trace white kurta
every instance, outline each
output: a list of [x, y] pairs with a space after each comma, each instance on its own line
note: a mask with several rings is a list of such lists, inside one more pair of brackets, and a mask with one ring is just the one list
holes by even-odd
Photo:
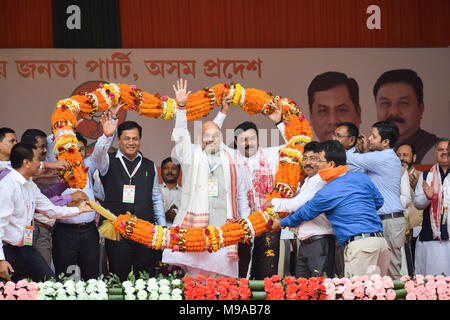
[[[449, 276], [450, 272], [450, 240], [434, 241], [422, 241], [416, 240], [415, 269], [415, 273], [425, 275], [439, 275], [443, 273]], [[422, 187], [423, 179], [423, 174], [421, 174], [416, 186], [414, 198], [414, 204], [417, 209], [424, 210], [430, 205], [431, 201], [427, 199]], [[444, 213], [448, 212], [450, 203], [450, 175], [447, 175], [442, 186], [443, 198], [444, 196], [443, 207]], [[428, 184], [431, 186], [431, 174], [428, 174], [427, 179]], [[450, 235], [450, 228], [447, 220], [447, 227]]]
[[[182, 252], [178, 252], [167, 249], [163, 252], [162, 262], [181, 266], [191, 275], [201, 273], [207, 276], [217, 274], [232, 277], [238, 277], [238, 260], [228, 258], [228, 248], [223, 248], [214, 253], [204, 252], [195, 253]], [[188, 209], [189, 201], [196, 186], [193, 186], [192, 176], [193, 158], [196, 145], [191, 143], [190, 133], [187, 129], [186, 110], [178, 110], [176, 119], [175, 128], [171, 136], [176, 143], [175, 148], [176, 157], [180, 162], [182, 166], [183, 177], [181, 201], [181, 205], [174, 222], [174, 225], [180, 225]], [[225, 204], [227, 203], [228, 194], [224, 191], [230, 179], [224, 175], [224, 171], [219, 154], [216, 156], [209, 156], [208, 159], [209, 166], [208, 170], [212, 178], [218, 179], [219, 189], [218, 199], [212, 199], [208, 201], [209, 217], [209, 224], [218, 227], [226, 222], [228, 208]], [[239, 216], [244, 217], [248, 216], [249, 212], [246, 196], [246, 189], [244, 184], [238, 167], [236, 165], [237, 177], [237, 206]], [[222, 197], [222, 201], [217, 200]]]

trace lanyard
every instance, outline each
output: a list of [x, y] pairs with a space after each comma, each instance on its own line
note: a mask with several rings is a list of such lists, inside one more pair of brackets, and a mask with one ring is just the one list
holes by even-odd
[[142, 156], [139, 162], [130, 176], [130, 174], [124, 162], [122, 157], [119, 157], [123, 167], [125, 171], [129, 177], [130, 179], [130, 184], [131, 186], [131, 181], [134, 175], [135, 175], [139, 168], [142, 162]]
[[26, 214], [26, 219], [30, 226], [31, 225], [33, 221], [35, 205], [35, 202], [30, 199], [30, 193], [28, 189], [27, 187], [26, 189], [27, 184], [27, 183], [20, 187], [25, 204], [27, 213]]

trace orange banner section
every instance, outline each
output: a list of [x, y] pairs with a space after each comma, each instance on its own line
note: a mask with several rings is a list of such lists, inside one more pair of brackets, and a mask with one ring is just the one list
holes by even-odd
[[230, 0], [226, 1], [212, 0], [120, 0], [122, 43], [123, 48], [277, 48], [328, 47], [447, 47], [450, 43], [448, 13], [450, 9], [450, 1], [446, 0], [279, 0]]
[[53, 48], [53, 34], [52, 11], [52, 0], [20, 0], [18, 1], [0, 1], [0, 48]]

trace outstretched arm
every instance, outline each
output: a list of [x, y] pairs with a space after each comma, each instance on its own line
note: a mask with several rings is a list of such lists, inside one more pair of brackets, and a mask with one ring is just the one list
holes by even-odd
[[173, 86], [176, 98], [178, 108], [175, 121], [175, 126], [172, 133], [172, 140], [175, 141], [175, 155], [182, 163], [191, 157], [190, 156], [193, 150], [194, 146], [191, 142], [191, 138], [187, 127], [186, 102], [191, 91], [187, 91], [187, 81], [177, 80], [177, 84]]

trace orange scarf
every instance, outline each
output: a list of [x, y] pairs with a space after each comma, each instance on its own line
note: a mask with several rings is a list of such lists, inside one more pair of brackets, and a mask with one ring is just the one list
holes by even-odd
[[348, 171], [347, 165], [342, 166], [341, 164], [341, 166], [319, 170], [318, 172], [322, 180], [326, 181], [328, 183], [334, 179], [344, 174]]

